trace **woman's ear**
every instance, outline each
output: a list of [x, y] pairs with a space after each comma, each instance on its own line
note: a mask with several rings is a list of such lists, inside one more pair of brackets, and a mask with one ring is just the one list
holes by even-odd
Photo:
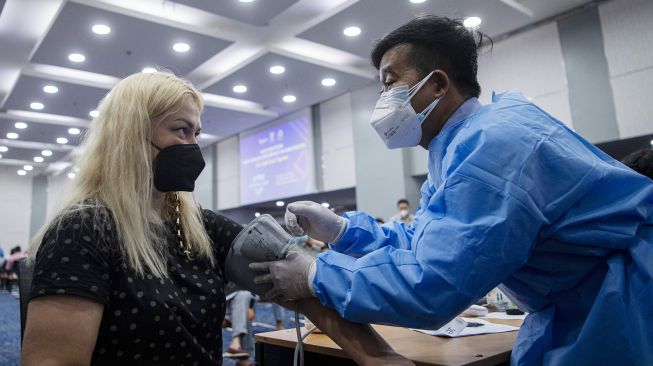
[[443, 97], [447, 92], [450, 86], [450, 81], [447, 73], [442, 70], [436, 69], [431, 78], [434, 84], [434, 97], [439, 98]]

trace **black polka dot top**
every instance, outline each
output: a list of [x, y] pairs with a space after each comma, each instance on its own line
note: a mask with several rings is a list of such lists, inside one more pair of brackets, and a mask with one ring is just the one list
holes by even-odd
[[225, 312], [224, 278], [223, 269], [227, 252], [233, 240], [241, 229], [241, 225], [211, 211], [203, 210], [204, 224], [214, 245], [216, 268], [202, 260], [191, 260], [177, 251], [178, 245], [173, 235], [173, 224], [168, 225], [169, 251], [168, 263], [169, 277], [162, 280], [151, 275], [139, 276], [127, 266], [116, 240], [114, 224], [94, 225], [92, 215], [108, 215], [107, 209], [89, 208], [70, 214], [46, 233], [36, 258], [30, 299], [40, 296], [62, 294], [86, 297], [105, 306], [91, 365], [118, 365], [122, 364], [155, 365], [222, 365], [221, 325]]

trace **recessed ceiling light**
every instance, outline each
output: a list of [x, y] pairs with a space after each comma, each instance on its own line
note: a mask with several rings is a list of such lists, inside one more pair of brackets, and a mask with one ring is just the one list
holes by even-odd
[[97, 24], [92, 27], [92, 31], [97, 34], [101, 35], [105, 35], [110, 33], [111, 32], [111, 28], [109, 26], [102, 24]]
[[175, 43], [173, 46], [173, 50], [180, 53], [188, 52], [190, 49], [190, 45], [186, 43], [181, 43]]
[[250, 3], [254, 1], [255, 0], [239, 0], [240, 2], [245, 3]]
[[24, 165], [23, 169], [26, 171], [29, 171], [33, 170], [33, 166], [29, 165]]
[[330, 206], [328, 202], [325, 202], [321, 203], [322, 206], [326, 208], [330, 208], [328, 207]]
[[60, 137], [56, 139], [56, 142], [60, 144], [66, 144], [68, 141], [68, 139], [64, 137]]
[[58, 87], [57, 87], [53, 85], [47, 85], [43, 87], [43, 91], [46, 93], [53, 94], [58, 92]]
[[85, 56], [82, 54], [77, 53], [73, 53], [69, 55], [68, 58], [71, 62], [80, 63], [85, 61]]
[[18, 170], [17, 173], [18, 175], [23, 176], [27, 174], [28, 173], [24, 170]]
[[15, 124], [15, 128], [19, 129], [23, 129], [27, 128], [27, 124], [24, 122], [16, 122]]
[[77, 135], [81, 133], [80, 129], [76, 128], [69, 128], [68, 131], [69, 134], [72, 135]]
[[2, 158], [2, 154], [0, 154], [0, 160]]
[[153, 67], [146, 67], [142, 69], [142, 73], [155, 73], [157, 70]]
[[233, 87], [233, 91], [236, 93], [243, 93], [247, 91], [247, 87], [244, 85], [236, 85]]
[[296, 101], [296, 97], [293, 95], [286, 95], [282, 98], [285, 103], [292, 103]]
[[44, 160], [44, 158], [39, 156], [37, 156], [33, 158], [34, 161], [38, 163], [42, 163]]
[[99, 111], [95, 110], [93, 110], [89, 112], [89, 115], [94, 118], [98, 117], [99, 115]]
[[33, 102], [30, 104], [30, 108], [36, 110], [40, 110], [44, 108], [44, 104], [43, 104], [39, 102]]
[[10, 139], [16, 139], [20, 136], [16, 133], [12, 132], [6, 134], [6, 137]]
[[470, 28], [475, 28], [479, 27], [482, 21], [481, 18], [473, 16], [472, 17], [468, 17], [464, 19], [463, 24], [465, 27]]
[[423, 3], [427, 0], [409, 0], [410, 2], [416, 4]]
[[71, 172], [70, 171], [67, 175], [68, 178], [70, 179], [74, 179], [75, 177], [75, 173]]
[[8, 151], [8, 147], [4, 146], [0, 146], [0, 152], [6, 152]]
[[52, 151], [48, 150], [42, 150], [41, 154], [44, 156], [51, 156], [53, 154]]
[[280, 65], [275, 65], [271, 67], [270, 66], [269, 72], [273, 74], [281, 74], [285, 72], [285, 67], [284, 67]]
[[360, 35], [361, 31], [362, 30], [358, 27], [354, 26], [349, 26], [351, 27], [348, 27], [343, 30], [343, 34], [349, 37], [354, 37]]
[[285, 202], [283, 201], [276, 201], [276, 205], [277, 207], [281, 207], [285, 205]]
[[324, 86], [328, 86], [326, 87], [332, 86], [336, 84], [336, 80], [332, 78], [326, 78], [322, 80], [321, 83]]

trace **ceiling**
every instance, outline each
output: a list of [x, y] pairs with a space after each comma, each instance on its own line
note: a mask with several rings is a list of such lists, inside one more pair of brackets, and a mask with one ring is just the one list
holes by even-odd
[[[35, 168], [26, 175], [59, 171], [69, 161], [91, 121], [90, 113], [112, 86], [124, 77], [148, 67], [164, 68], [191, 80], [205, 95], [206, 107], [202, 116], [203, 144], [208, 144], [376, 81], [375, 73], [367, 58], [376, 39], [417, 15], [428, 13], [460, 18], [476, 15], [482, 19], [480, 30], [492, 36], [506, 34], [592, 1], [584, 0], [428, 0], [416, 4], [411, 0], [255, 0], [248, 2], [237, 0], [0, 0], [0, 104], [0, 148], [0, 164], [15, 165], [17, 170], [28, 164]], [[342, 29], [355, 25], [361, 29], [360, 36], [346, 37]], [[108, 34], [96, 34], [91, 30], [96, 23], [111, 27]], [[186, 52], [172, 51], [175, 43], [186, 43], [190, 49]], [[74, 62], [69, 59], [71, 52], [85, 55], [84, 62]], [[271, 66], [284, 66], [285, 72], [276, 75], [270, 72]], [[56, 87], [59, 92], [51, 94], [43, 92], [46, 85]], [[336, 83], [326, 87], [321, 82], [328, 77]], [[248, 89], [240, 93], [233, 91], [237, 84]], [[28, 126], [22, 129], [15, 128], [15, 122], [24, 122]], [[294, 102], [284, 102], [283, 96], [295, 96]], [[52, 150], [52, 156], [41, 156], [43, 149]], [[79, 130], [80, 134], [72, 135], [67, 131], [72, 127]], [[44, 107], [36, 110], [30, 107], [35, 101]], [[42, 163], [33, 162], [36, 156], [44, 157]], [[67, 143], [57, 143], [59, 137], [66, 137]], [[14, 139], [6, 138], [11, 132], [19, 135]]]

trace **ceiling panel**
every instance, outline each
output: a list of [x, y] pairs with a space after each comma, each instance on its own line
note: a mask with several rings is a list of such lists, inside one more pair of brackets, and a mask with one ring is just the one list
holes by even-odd
[[26, 120], [27, 128], [23, 129], [19, 129], [15, 128], [15, 123], [17, 120], [0, 119], [0, 139], [6, 139], [6, 134], [12, 132], [17, 133], [20, 137], [15, 141], [23, 141], [56, 144], [56, 139], [60, 137], [64, 137], [68, 139], [67, 145], [78, 145], [81, 141], [81, 137], [86, 130], [83, 128], [77, 128], [82, 132], [78, 135], [72, 135], [68, 133], [69, 126], [64, 126], [39, 123], [32, 123]]
[[[268, 53], [231, 75], [206, 89], [207, 92], [249, 100], [259, 103], [281, 115], [289, 113], [332, 98], [349, 90], [369, 84], [370, 80], [341, 72], [272, 53]], [[279, 65], [285, 67], [285, 72], [281, 74], [273, 74], [269, 72], [270, 66]], [[322, 86], [321, 81], [325, 78], [333, 78], [336, 82], [335, 86], [327, 87]], [[248, 90], [244, 93], [234, 93], [233, 87], [240, 84], [247, 86]], [[282, 97], [288, 94], [296, 96], [296, 101], [292, 103], [284, 103]]]
[[[186, 74], [230, 44], [226, 41], [106, 11], [74, 3], [68, 1], [32, 59], [33, 62], [60, 66], [120, 77], [125, 77], [147, 66], [159, 66], [170, 70], [178, 74]], [[111, 32], [104, 36], [93, 33], [91, 29], [94, 24], [105, 24], [111, 28]], [[190, 44], [190, 51], [183, 53], [174, 52], [171, 47], [178, 42]], [[70, 53], [82, 53], [87, 57], [84, 63], [74, 63], [67, 58]]]
[[276, 0], [272, 1], [266, 0], [249, 2], [247, 3], [236, 0], [176, 0], [176, 2], [193, 7], [256, 26], [264, 26], [268, 24], [270, 20], [289, 7], [299, 0]]
[[[368, 57], [376, 41], [384, 35], [418, 15], [427, 14], [432, 14], [456, 18], [464, 18], [470, 16], [477, 16], [483, 20], [479, 30], [491, 36], [495, 36], [509, 32], [588, 2], [591, 0], [580, 0], [528, 1], [529, 5], [537, 3], [532, 9], [534, 14], [532, 18], [499, 0], [428, 0], [419, 4], [414, 4], [406, 0], [363, 0], [302, 33], [298, 37], [347, 51], [363, 57]], [[355, 37], [348, 37], [343, 34], [343, 30], [350, 26], [358, 26], [362, 31], [360, 35]]]
[[273, 117], [257, 115], [230, 110], [210, 107], [205, 107], [201, 117], [202, 125], [202, 132], [217, 136], [221, 139], [227, 137], [231, 136], [240, 132], [257, 126], [273, 119]]
[[[23, 148], [9, 147], [7, 152], [0, 152], [1, 157], [0, 161], [7, 159], [23, 160], [27, 162], [33, 162], [33, 158], [36, 156], [42, 156], [40, 153], [41, 150], [29, 149]], [[49, 157], [44, 157], [44, 163], [48, 163], [60, 160], [70, 153], [67, 151], [53, 151], [53, 155]], [[0, 146], [3, 146], [1, 141]], [[17, 169], [19, 168], [17, 165]]]
[[[82, 118], [89, 118], [89, 112], [97, 108], [98, 103], [106, 94], [108, 90], [79, 85], [52, 81], [23, 75], [18, 80], [12, 93], [5, 104], [6, 109], [30, 110], [30, 102], [40, 102], [44, 104], [44, 109], [37, 111], [39, 112], [77, 117]], [[42, 88], [47, 85], [57, 86], [59, 92], [52, 94], [45, 93]]]

